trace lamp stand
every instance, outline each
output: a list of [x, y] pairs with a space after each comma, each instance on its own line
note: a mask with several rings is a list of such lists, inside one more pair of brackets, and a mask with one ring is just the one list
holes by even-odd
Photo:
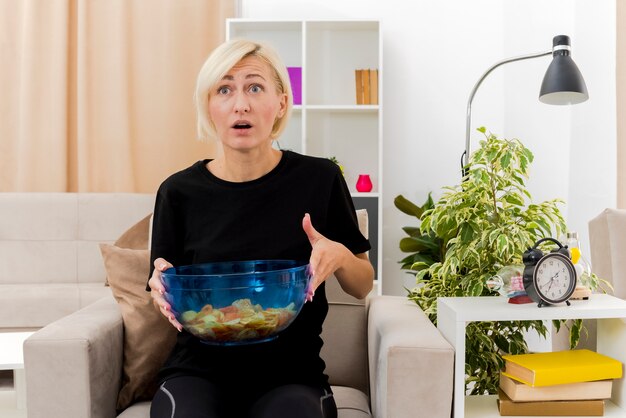
[[466, 126], [466, 135], [465, 150], [462, 156], [462, 160], [461, 161], [463, 177], [465, 177], [467, 173], [467, 166], [469, 162], [470, 146], [471, 111], [471, 107], [473, 99], [477, 90], [484, 80], [493, 70], [502, 65], [508, 63], [550, 55], [554, 52], [551, 50], [509, 58], [498, 62], [491, 66], [480, 78], [473, 88], [469, 97], [467, 105]]

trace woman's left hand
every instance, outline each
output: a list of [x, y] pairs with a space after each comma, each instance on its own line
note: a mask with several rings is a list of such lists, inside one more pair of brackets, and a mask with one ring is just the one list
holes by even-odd
[[354, 255], [342, 244], [331, 240], [322, 235], [314, 228], [309, 214], [307, 212], [302, 221], [302, 227], [307, 236], [312, 247], [310, 262], [310, 274], [312, 276], [306, 301], [312, 301], [315, 290], [318, 286], [345, 264], [347, 259]]

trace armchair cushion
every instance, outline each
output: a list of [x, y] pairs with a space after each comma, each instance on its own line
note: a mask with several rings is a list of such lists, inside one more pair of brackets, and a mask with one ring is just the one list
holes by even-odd
[[156, 375], [174, 345], [176, 338], [176, 331], [154, 306], [149, 293], [145, 291], [145, 283], [149, 273], [149, 250], [139, 250], [122, 248], [107, 244], [101, 244], [100, 246], [110, 285], [114, 296], [120, 307], [124, 325], [124, 346], [122, 386], [118, 396], [117, 409], [122, 411], [135, 401], [152, 399], [156, 389]]
[[612, 284], [614, 291], [614, 295], [620, 298], [626, 298], [626, 268], [623, 263], [623, 259], [626, 246], [626, 210], [607, 208], [594, 218], [588, 223], [591, 260], [593, 270], [599, 277], [608, 281]]

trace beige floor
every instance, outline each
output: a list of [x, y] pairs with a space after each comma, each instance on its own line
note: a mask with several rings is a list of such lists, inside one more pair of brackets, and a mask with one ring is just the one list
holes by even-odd
[[27, 418], [26, 410], [16, 410], [16, 404], [15, 393], [13, 389], [12, 371], [0, 371], [0, 417], [5, 418]]

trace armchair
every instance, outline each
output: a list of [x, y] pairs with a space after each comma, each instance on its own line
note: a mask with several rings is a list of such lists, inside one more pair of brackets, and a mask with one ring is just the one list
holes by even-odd
[[594, 272], [600, 277], [610, 282], [614, 289], [614, 295], [622, 299], [626, 299], [626, 269], [623, 264], [623, 257], [626, 250], [626, 210], [620, 209], [607, 208], [591, 220], [588, 225], [589, 231], [589, 240], [591, 256], [591, 260]]
[[[335, 280], [328, 280], [327, 291], [330, 307], [323, 333], [324, 345], [322, 353], [339, 410], [339, 418], [375, 417], [380, 418], [450, 418], [452, 403], [454, 350], [417, 306], [403, 297], [385, 296], [371, 296], [362, 302], [342, 293]], [[116, 410], [116, 401], [121, 382], [123, 353], [123, 323], [119, 307], [112, 296], [107, 296], [88, 306], [39, 330], [25, 342], [24, 351], [27, 391], [27, 409], [29, 418], [149, 418], [149, 402], [139, 402], [118, 414]]]

